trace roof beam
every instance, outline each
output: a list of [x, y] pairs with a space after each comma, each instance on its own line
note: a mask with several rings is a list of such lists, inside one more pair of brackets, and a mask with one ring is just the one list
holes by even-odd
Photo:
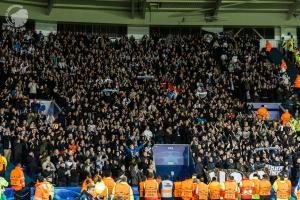
[[297, 8], [300, 4], [300, 0], [294, 0], [294, 3], [292, 3], [287, 14], [287, 20], [290, 20], [297, 10]]
[[50, 15], [51, 14], [54, 2], [54, 0], [48, 0], [47, 14], [48, 15]]
[[218, 12], [220, 7], [222, 3], [222, 0], [215, 0], [215, 5], [214, 9], [212, 13], [212, 16], [214, 16], [218, 15]]

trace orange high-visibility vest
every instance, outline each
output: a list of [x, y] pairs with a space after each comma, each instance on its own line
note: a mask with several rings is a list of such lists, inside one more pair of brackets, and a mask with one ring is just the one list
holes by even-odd
[[5, 160], [4, 162], [5, 157], [1, 156], [0, 157], [0, 171], [3, 171], [5, 168]]
[[182, 182], [176, 181], [178, 182], [174, 182], [174, 197], [177, 198], [181, 197], [181, 192]]
[[236, 199], [237, 183], [234, 181], [227, 181], [223, 184], [225, 185], [224, 198], [224, 199], [231, 200]]
[[300, 89], [300, 75], [297, 75], [297, 76], [294, 82], [294, 88], [296, 89]]
[[23, 189], [24, 186], [25, 188], [25, 179], [23, 171], [21, 167], [16, 167], [11, 171], [10, 178], [10, 183], [12, 187], [15, 191], [18, 191]]
[[271, 185], [270, 181], [266, 180], [261, 180], [259, 186], [259, 195], [264, 196], [270, 196], [271, 194]]
[[277, 192], [277, 198], [280, 199], [288, 199], [290, 195], [289, 187], [287, 183], [285, 182], [279, 181], [277, 184], [278, 187]]
[[46, 183], [42, 182], [40, 183], [38, 183], [34, 186], [36, 187], [34, 196], [33, 200], [49, 200], [50, 192], [48, 187]]
[[264, 107], [260, 107], [257, 111], [257, 114], [259, 118], [264, 119], [268, 119], [269, 118], [269, 114], [268, 110]]
[[91, 178], [87, 178], [83, 181], [82, 186], [81, 192], [84, 192], [82, 191], [87, 190], [87, 184], [88, 186], [87, 182], [91, 183], [89, 184], [94, 184], [94, 182]]
[[213, 181], [215, 182], [211, 182], [209, 185], [210, 199], [211, 199], [215, 200], [220, 199], [221, 195], [221, 184], [219, 182]]
[[126, 183], [127, 184], [121, 183], [119, 183], [115, 185], [115, 197], [123, 197], [124, 200], [130, 200], [130, 186]]
[[266, 50], [264, 51], [269, 52], [270, 52], [272, 48], [272, 46], [271, 42], [267, 41], [266, 42]]
[[115, 182], [113, 178], [109, 177], [104, 177], [103, 180], [104, 184], [107, 186], [108, 190], [108, 195], [111, 195], [112, 193], [112, 191], [116, 183]]
[[252, 199], [252, 195], [254, 187], [254, 183], [250, 180], [249, 179], [246, 179], [242, 180], [242, 181], [240, 185], [241, 197], [243, 199]]
[[290, 123], [291, 118], [291, 114], [287, 111], [288, 112], [284, 112], [281, 116], [281, 120], [283, 125], [286, 125], [289, 121]]
[[202, 182], [201, 181], [198, 185], [198, 199], [201, 200], [207, 200], [208, 198], [208, 185]]
[[287, 65], [285, 61], [283, 59], [281, 62], [280, 68], [286, 70], [287, 70]]
[[139, 183], [139, 192], [140, 198], [144, 197], [144, 183], [146, 182], [143, 181]]
[[300, 200], [300, 187], [298, 190], [296, 187], [295, 191], [296, 189], [296, 194], [297, 200]]
[[144, 198], [158, 198], [158, 192], [159, 186], [156, 180], [152, 179], [148, 179], [150, 180], [146, 180], [144, 184], [144, 194], [145, 192]]
[[182, 182], [181, 195], [182, 198], [189, 198], [187, 199], [193, 198], [193, 189], [194, 189], [193, 185], [193, 181], [192, 179], [188, 179]]

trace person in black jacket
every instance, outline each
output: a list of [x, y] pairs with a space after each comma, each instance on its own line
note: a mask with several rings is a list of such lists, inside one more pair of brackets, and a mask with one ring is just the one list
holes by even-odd
[[79, 184], [79, 172], [77, 168], [76, 164], [73, 164], [71, 167], [70, 171], [69, 182], [69, 186], [78, 186]]
[[64, 161], [63, 164], [62, 162], [57, 170], [57, 185], [61, 187], [63, 187], [67, 186], [67, 178], [70, 171], [66, 170]]

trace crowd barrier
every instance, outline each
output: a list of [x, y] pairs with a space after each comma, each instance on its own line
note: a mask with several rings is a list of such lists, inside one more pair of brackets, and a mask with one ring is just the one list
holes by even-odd
[[[55, 192], [54, 190], [55, 195], [54, 199], [57, 200], [73, 200], [77, 197], [79, 197], [81, 188], [79, 187], [55, 187]], [[7, 198], [7, 200], [14, 200], [14, 194], [13, 189], [9, 188], [8, 187], [5, 191], [5, 194]], [[139, 194], [138, 187], [132, 187], [134, 195], [134, 199], [137, 200], [139, 200]], [[30, 199], [32, 200], [34, 195], [34, 188], [30, 188]], [[271, 194], [271, 200], [275, 200], [276, 198], [274, 191], [272, 189]], [[292, 196], [290, 200], [296, 200], [296, 198], [294, 195], [294, 190], [295, 188], [293, 186], [292, 192]]]

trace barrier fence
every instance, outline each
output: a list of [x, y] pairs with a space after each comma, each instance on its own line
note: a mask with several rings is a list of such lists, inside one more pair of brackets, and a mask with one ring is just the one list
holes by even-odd
[[[55, 194], [54, 199], [55, 200], [73, 200], [77, 197], [79, 197], [81, 188], [79, 187], [55, 187], [54, 193]], [[14, 193], [13, 189], [9, 188], [8, 188], [5, 190], [6, 200], [14, 200]], [[132, 187], [134, 195], [134, 199], [137, 200], [139, 200], [139, 194], [138, 187], [136, 186], [134, 187]], [[30, 188], [30, 199], [32, 200], [34, 195], [34, 188]], [[276, 196], [273, 190], [271, 190], [271, 200], [275, 200], [276, 198]], [[294, 190], [295, 188], [293, 186], [292, 191], [292, 196], [290, 200], [296, 200], [296, 198], [294, 195]]]

